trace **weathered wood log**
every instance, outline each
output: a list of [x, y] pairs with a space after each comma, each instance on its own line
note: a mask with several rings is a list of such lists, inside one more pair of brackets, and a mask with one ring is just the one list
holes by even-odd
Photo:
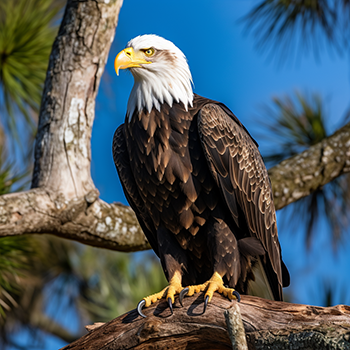
[[[233, 303], [219, 295], [215, 294], [204, 315], [200, 315], [203, 309], [203, 294], [185, 298], [183, 308], [176, 302], [173, 316], [164, 300], [159, 302], [144, 310], [147, 319], [141, 317], [133, 310], [107, 323], [89, 327], [90, 332], [61, 350], [102, 349], [106, 350], [129, 349], [171, 349], [175, 350], [186, 349], [232, 349], [224, 315], [225, 310], [231, 307]], [[331, 307], [320, 307], [271, 301], [251, 296], [242, 296], [242, 300], [239, 305], [246, 334], [248, 349], [350, 349], [350, 307], [342, 305]]]

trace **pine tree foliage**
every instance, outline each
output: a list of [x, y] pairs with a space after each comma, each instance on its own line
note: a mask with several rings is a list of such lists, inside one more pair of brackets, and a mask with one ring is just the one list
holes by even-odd
[[2, 125], [7, 127], [18, 140], [18, 120], [20, 116], [24, 117], [25, 123], [34, 131], [36, 125], [35, 120], [39, 110], [42, 92], [50, 51], [58, 28], [55, 20], [61, 6], [52, 0], [1, 0], [0, 5], [0, 103], [3, 107], [0, 111]]
[[[274, 58], [279, 57], [280, 63], [286, 62], [292, 57], [300, 56], [299, 53], [313, 52], [317, 58], [323, 49], [331, 47], [339, 53], [345, 53], [349, 47], [350, 39], [349, 23], [350, 5], [350, 0], [263, 0], [253, 7], [253, 9], [242, 19], [245, 23], [246, 32], [251, 32], [255, 37], [257, 47], [262, 50], [270, 51], [271, 56]], [[297, 52], [296, 47], [301, 46], [302, 50]], [[278, 51], [281, 55], [275, 55]]]

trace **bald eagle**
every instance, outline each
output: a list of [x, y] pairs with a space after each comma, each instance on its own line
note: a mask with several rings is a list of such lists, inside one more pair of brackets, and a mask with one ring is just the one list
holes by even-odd
[[160, 259], [169, 286], [158, 293], [144, 298], [138, 305], [139, 314], [144, 316], [141, 309], [166, 296], [171, 312], [175, 296], [179, 294], [181, 305], [183, 296], [205, 291], [204, 311], [214, 292], [217, 291], [230, 299], [239, 298], [239, 293], [245, 294], [254, 292], [254, 280], [259, 279], [265, 283], [266, 289], [263, 297], [282, 301], [282, 287], [289, 285], [289, 273], [282, 260], [277, 231], [275, 210], [269, 177], [256, 143], [237, 117], [224, 104], [194, 94], [192, 88], [192, 77], [185, 55], [172, 42], [155, 35], [142, 35], [131, 40], [115, 59], [115, 68], [118, 75], [120, 69], [129, 69], [134, 77], [134, 84], [128, 102], [125, 122], [116, 130], [113, 140], [113, 157], [126, 197], [136, 216], [151, 246]]

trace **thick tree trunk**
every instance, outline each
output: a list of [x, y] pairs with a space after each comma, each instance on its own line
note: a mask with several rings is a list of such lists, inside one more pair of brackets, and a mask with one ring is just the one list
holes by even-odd
[[[174, 350], [191, 349], [233, 349], [225, 320], [224, 312], [234, 304], [216, 293], [205, 314], [201, 315], [203, 307], [203, 297], [197, 295], [185, 298], [183, 309], [179, 305], [173, 309], [175, 314], [171, 315], [167, 303], [163, 300], [144, 310], [147, 319], [140, 317], [135, 310], [129, 312], [105, 324], [87, 327], [91, 332], [62, 349], [67, 350], [124, 349], [170, 349]], [[255, 297], [247, 296], [242, 296], [242, 301], [238, 304], [240, 309], [247, 340], [248, 349], [350, 349], [350, 307], [342, 305], [326, 308], [270, 301]]]

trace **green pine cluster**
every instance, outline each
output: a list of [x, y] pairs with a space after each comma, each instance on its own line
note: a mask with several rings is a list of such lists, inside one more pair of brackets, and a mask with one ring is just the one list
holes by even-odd
[[[255, 37], [257, 48], [263, 51], [269, 51], [269, 57], [273, 59], [277, 59], [280, 65], [290, 61], [290, 59], [298, 59], [303, 54], [313, 52], [318, 59], [326, 44], [340, 54], [346, 53], [350, 43], [349, 34], [349, 30], [350, 0], [262, 0], [242, 19], [244, 23], [247, 32], [252, 32]], [[298, 46], [301, 50], [297, 51]]]
[[42, 91], [49, 57], [53, 41], [57, 32], [57, 25], [55, 25], [60, 6], [52, 0], [1, 0], [0, 5], [0, 80], [1, 86], [0, 91], [1, 95], [0, 99], [2, 107], [0, 113], [6, 117], [1, 119], [10, 129], [13, 137], [18, 135], [17, 125], [19, 116], [23, 116], [28, 126], [35, 128], [35, 119], [39, 111]]

